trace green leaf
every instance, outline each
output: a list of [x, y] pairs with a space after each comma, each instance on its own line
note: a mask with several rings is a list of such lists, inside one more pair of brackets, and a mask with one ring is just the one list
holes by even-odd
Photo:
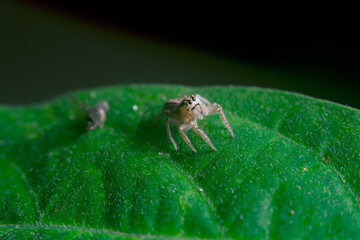
[[[293, 238], [318, 239], [360, 239], [360, 111], [345, 106], [292, 93], [255, 88], [223, 87], [192, 88], [180, 86], [139, 85], [137, 86], [115, 87], [73, 93], [40, 105], [24, 107], [0, 107], [0, 238], [15, 239], [50, 238], [101, 239], [105, 238], [118, 239], [224, 238], [235, 239], [289, 239]], [[198, 124], [208, 135], [218, 151], [213, 151], [195, 132], [189, 131], [188, 135], [198, 153], [193, 153], [180, 137], [174, 125], [171, 129], [180, 150], [176, 152], [166, 134], [164, 116], [151, 128], [151, 123], [167, 99], [190, 93], [198, 93], [209, 100], [221, 104], [237, 138], [232, 139], [217, 114], [206, 117]], [[104, 99], [111, 105], [105, 126], [86, 133], [85, 113], [78, 107], [84, 104], [91, 106]]]

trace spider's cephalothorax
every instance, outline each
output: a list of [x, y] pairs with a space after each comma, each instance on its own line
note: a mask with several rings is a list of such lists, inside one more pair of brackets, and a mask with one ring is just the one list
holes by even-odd
[[222, 121], [224, 125], [228, 130], [233, 138], [234, 138], [233, 132], [226, 118], [221, 106], [219, 104], [210, 102], [206, 99], [197, 94], [195, 95], [189, 95], [191, 96], [183, 95], [176, 99], [170, 99], [164, 104], [162, 113], [157, 116], [154, 122], [163, 115], [167, 115], [168, 117], [166, 124], [167, 135], [173, 144], [176, 150], [178, 149], [177, 145], [171, 135], [170, 126], [170, 122], [178, 126], [179, 133], [184, 140], [191, 149], [196, 152], [189, 139], [184, 132], [186, 130], [190, 128], [202, 137], [202, 138], [212, 149], [216, 151], [216, 149], [211, 142], [207, 135], [200, 129], [198, 127], [196, 120], [197, 118], [202, 119], [204, 115], [208, 115], [214, 113], [219, 113]]

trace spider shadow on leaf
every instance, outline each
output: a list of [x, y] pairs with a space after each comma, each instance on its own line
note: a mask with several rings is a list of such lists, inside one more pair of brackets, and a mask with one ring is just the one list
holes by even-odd
[[[201, 165], [201, 159], [208, 159], [212, 157], [215, 152], [203, 142], [201, 138], [195, 133], [190, 130], [186, 132], [192, 142], [194, 142], [197, 147], [199, 151], [195, 153], [190, 149], [184, 141], [179, 134], [177, 130], [177, 126], [171, 124], [171, 129], [172, 135], [179, 147], [178, 151], [175, 150], [173, 146], [166, 133], [165, 118], [158, 120], [152, 127], [153, 118], [149, 118], [140, 122], [136, 131], [135, 134], [136, 139], [152, 148], [155, 152], [168, 155], [171, 159], [181, 165], [181, 168], [195, 168]], [[204, 143], [204, 146], [200, 145]]]
[[172, 151], [171, 146], [168, 144], [171, 143], [166, 134], [165, 123], [160, 119], [156, 124], [152, 125], [153, 120], [154, 119], [150, 118], [139, 122], [138, 126], [135, 132], [135, 138], [141, 142], [145, 144], [159, 152], [166, 151]]

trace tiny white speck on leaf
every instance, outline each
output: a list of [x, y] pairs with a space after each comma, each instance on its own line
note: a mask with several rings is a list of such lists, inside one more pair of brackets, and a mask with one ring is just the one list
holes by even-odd
[[137, 105], [133, 105], [132, 108], [135, 112], [136, 111], [138, 110], [138, 106]]
[[90, 97], [93, 98], [95, 98], [97, 94], [96, 93], [95, 91], [91, 91], [90, 93]]
[[294, 210], [291, 210], [291, 214], [293, 215], [295, 213]]

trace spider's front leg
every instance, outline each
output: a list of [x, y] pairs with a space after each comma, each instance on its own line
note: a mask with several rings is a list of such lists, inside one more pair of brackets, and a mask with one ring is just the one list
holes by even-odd
[[234, 134], [230, 126], [222, 108], [218, 103], [210, 103], [208, 106], [208, 112], [209, 114], [218, 112], [222, 121], [223, 124], [227, 129], [230, 133], [233, 139], [234, 138], [235, 138]]
[[199, 129], [197, 124], [196, 121], [195, 121], [190, 124], [190, 125], [194, 132], [195, 132], [202, 137], [203, 140], [215, 151], [216, 151], [218, 150], [214, 147], [209, 138], [201, 129]]
[[178, 150], [177, 144], [176, 143], [173, 138], [171, 134], [170, 125], [170, 119], [168, 118], [166, 122], [166, 129], [168, 138], [170, 139], [176, 151]]
[[184, 134], [184, 130], [188, 129], [189, 127], [189, 125], [185, 124], [183, 124], [179, 126], [178, 131], [181, 136], [190, 148], [196, 153], [196, 151], [194, 147], [192, 145], [189, 139], [185, 133]]

